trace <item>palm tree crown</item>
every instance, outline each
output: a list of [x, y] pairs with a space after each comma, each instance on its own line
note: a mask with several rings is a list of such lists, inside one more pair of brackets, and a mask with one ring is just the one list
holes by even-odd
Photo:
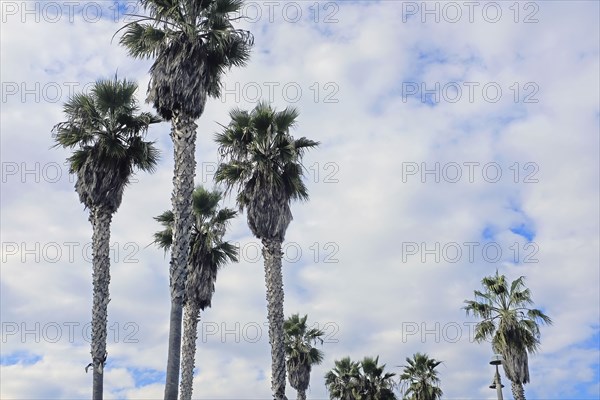
[[359, 375], [358, 381], [357, 400], [395, 400], [396, 398], [392, 390], [394, 385], [391, 378], [396, 375], [393, 373], [385, 373], [385, 365], [378, 366], [379, 358], [378, 356], [374, 358], [370, 357], [365, 357], [360, 364], [363, 373]]
[[530, 290], [524, 286], [524, 276], [520, 277], [511, 283], [508, 283], [504, 275], [499, 275], [497, 270], [495, 276], [484, 277], [481, 282], [485, 291], [474, 290], [475, 300], [465, 301], [466, 305], [464, 310], [483, 320], [476, 325], [475, 332], [475, 339], [479, 342], [491, 338], [493, 351], [502, 355], [504, 359], [503, 366], [508, 379], [514, 384], [521, 385], [530, 382], [528, 363], [528, 352], [534, 353], [538, 350], [540, 339], [539, 323], [551, 324], [552, 320], [540, 310], [527, 308], [533, 304]]
[[226, 69], [235, 66], [244, 66], [249, 59], [253, 38], [250, 32], [233, 28], [231, 14], [239, 12], [243, 4], [243, 0], [142, 0], [141, 3], [150, 15], [125, 26], [126, 31], [119, 42], [127, 48], [130, 55], [137, 58], [157, 57], [150, 70], [151, 78], [148, 90], [148, 99], [163, 118], [169, 120], [175, 115], [182, 114], [197, 120], [203, 112], [207, 96], [219, 97], [221, 92], [221, 79]]
[[[186, 302], [193, 302], [202, 310], [211, 306], [212, 297], [218, 269], [228, 261], [238, 261], [234, 244], [222, 240], [226, 227], [236, 215], [236, 211], [227, 208], [219, 209], [218, 205], [223, 195], [217, 191], [209, 191], [199, 185], [193, 193], [193, 210], [195, 221], [191, 234], [191, 240], [186, 287]], [[158, 246], [166, 251], [171, 247], [173, 240], [173, 232], [174, 214], [170, 210], [154, 218], [164, 226], [163, 230], [154, 234], [154, 241]]]
[[393, 386], [392, 378], [396, 374], [384, 372], [386, 365], [378, 365], [379, 357], [366, 357], [360, 362], [353, 362], [348, 356], [342, 359], [335, 361], [335, 367], [325, 375], [325, 383], [330, 395], [330, 399], [345, 400], [395, 400], [396, 398], [392, 390]]
[[352, 361], [349, 356], [339, 360], [335, 360], [335, 365], [333, 369], [326, 373], [325, 378], [325, 384], [330, 395], [330, 399], [345, 400], [355, 400], [355, 391], [358, 387], [359, 383], [360, 369], [360, 363]]
[[216, 173], [216, 181], [225, 183], [228, 191], [237, 185], [240, 190], [236, 200], [241, 210], [247, 209], [247, 216], [250, 229], [257, 238], [263, 239], [284, 240], [286, 230], [292, 218], [289, 204], [291, 200], [308, 200], [307, 188], [302, 180], [303, 170], [301, 159], [305, 150], [319, 145], [319, 143], [305, 138], [294, 139], [288, 132], [294, 126], [299, 112], [291, 106], [279, 112], [266, 103], [261, 102], [250, 112], [235, 109], [230, 112], [231, 122], [216, 138], [221, 156], [228, 161], [221, 163]]
[[400, 381], [404, 388], [403, 392], [406, 399], [411, 400], [439, 400], [444, 392], [438, 387], [440, 380], [435, 369], [442, 362], [428, 357], [429, 355], [417, 352], [412, 358], [406, 358], [407, 363], [404, 367], [403, 372], [399, 377]]
[[70, 172], [77, 175], [76, 190], [82, 203], [88, 208], [101, 207], [107, 212], [114, 213], [121, 204], [124, 189], [135, 168], [153, 173], [158, 161], [158, 151], [151, 142], [144, 141], [143, 136], [150, 124], [161, 122], [158, 118], [147, 112], [134, 114], [139, 110], [135, 96], [137, 83], [124, 79], [119, 81], [116, 75], [113, 80], [103, 79], [98, 80], [91, 89], [89, 94], [75, 94], [63, 107], [68, 120], [55, 125], [53, 130], [56, 143], [54, 147], [77, 148], [69, 158]]
[[309, 385], [310, 379], [310, 373], [313, 365], [322, 363], [323, 358], [323, 352], [312, 345], [318, 342], [323, 343], [323, 338], [324, 332], [316, 328], [309, 329], [306, 324], [307, 316], [301, 317], [295, 313], [284, 322], [285, 342], [285, 348], [288, 377], [291, 386], [302, 393], [299, 397], [303, 396]]

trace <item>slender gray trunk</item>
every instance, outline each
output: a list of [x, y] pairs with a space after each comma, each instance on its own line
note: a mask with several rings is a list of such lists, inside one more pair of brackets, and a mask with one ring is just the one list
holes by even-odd
[[298, 390], [297, 393], [297, 400], [306, 400], [306, 391], [304, 390]]
[[92, 320], [91, 347], [93, 378], [93, 400], [101, 400], [103, 397], [103, 375], [105, 362], [107, 354], [106, 350], [107, 332], [107, 306], [110, 300], [109, 294], [110, 272], [110, 227], [112, 216], [109, 212], [103, 211], [99, 208], [95, 208], [91, 213], [90, 218], [93, 228], [93, 297]]
[[523, 384], [516, 382], [511, 382], [511, 387], [514, 400], [526, 400], [524, 392]]
[[200, 308], [192, 302], [188, 302], [184, 307], [183, 333], [182, 344], [181, 376], [180, 395], [180, 400], [191, 400], [193, 388], [193, 372], [195, 364], [195, 360], [197, 333], [197, 328]]
[[269, 328], [269, 341], [271, 346], [272, 366], [272, 390], [275, 400], [287, 400], [285, 395], [286, 377], [285, 352], [284, 343], [284, 332], [283, 328], [284, 320], [283, 304], [284, 300], [284, 296], [282, 272], [282, 261], [281, 242], [276, 240], [272, 240], [262, 239], [263, 247], [262, 252], [264, 257], [267, 305]]
[[174, 146], [174, 169], [172, 201], [172, 207], [174, 215], [173, 234], [173, 243], [171, 249], [170, 276], [171, 301], [170, 324], [165, 392], [164, 400], [177, 400], [178, 393], [181, 343], [181, 332], [183, 297], [186, 277], [186, 266], [189, 250], [190, 234], [193, 222], [192, 213], [192, 195], [194, 187], [195, 164], [195, 143], [197, 126], [191, 117], [175, 116], [172, 121], [172, 128], [171, 135]]

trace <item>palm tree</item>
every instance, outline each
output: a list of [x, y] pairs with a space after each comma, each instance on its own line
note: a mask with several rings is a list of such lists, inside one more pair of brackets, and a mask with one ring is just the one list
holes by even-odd
[[306, 400], [306, 391], [309, 386], [312, 365], [320, 364], [323, 359], [323, 352], [312, 345], [319, 341], [322, 345], [324, 332], [316, 328], [308, 329], [306, 325], [307, 315], [299, 318], [299, 314], [294, 314], [284, 322], [286, 365], [290, 384], [298, 393], [297, 400]]
[[309, 196], [305, 185], [302, 180], [303, 170], [301, 160], [305, 150], [316, 147], [319, 143], [305, 138], [295, 139], [288, 132], [295, 124], [298, 113], [296, 109], [289, 107], [279, 113], [266, 103], [260, 102], [251, 112], [235, 109], [230, 112], [231, 122], [216, 138], [223, 161], [216, 170], [216, 181], [225, 184], [228, 192], [236, 186], [239, 190], [236, 201], [241, 211], [245, 209], [247, 213], [247, 222], [254, 236], [261, 240], [263, 247], [269, 328], [272, 362], [272, 390], [276, 400], [285, 399], [286, 370], [285, 366], [284, 323], [283, 303], [284, 299], [282, 276], [282, 255], [281, 248], [287, 228], [292, 219], [290, 207], [291, 200], [307, 200]]
[[77, 175], [75, 188], [80, 200], [89, 211], [89, 219], [93, 228], [93, 299], [91, 349], [92, 361], [89, 366], [93, 367], [93, 399], [101, 399], [103, 395], [103, 370], [106, 359], [107, 307], [109, 300], [110, 264], [109, 254], [110, 242], [110, 227], [112, 216], [120, 206], [125, 187], [135, 169], [153, 172], [158, 160], [158, 151], [151, 142], [143, 141], [143, 135], [150, 125], [161, 120], [149, 113], [136, 114], [138, 107], [134, 95], [137, 89], [137, 83], [126, 80], [118, 80], [116, 74], [114, 80], [97, 80], [89, 94], [76, 94], [63, 105], [67, 120], [54, 126], [53, 135], [57, 146], [74, 149], [73, 154], [67, 159], [70, 166], [70, 172]]
[[150, 15], [121, 28], [126, 30], [120, 41], [134, 58], [155, 58], [150, 70], [151, 76], [147, 99], [162, 117], [172, 123], [171, 137], [174, 145], [174, 171], [172, 199], [172, 209], [174, 214], [173, 237], [170, 266], [171, 305], [168, 358], [166, 375], [165, 400], [176, 400], [179, 376], [182, 310], [187, 260], [192, 222], [192, 195], [196, 164], [195, 160], [196, 120], [203, 114], [207, 96], [219, 97], [221, 92], [221, 80], [226, 70], [234, 66], [243, 66], [248, 61], [253, 40], [249, 32], [233, 28], [231, 14], [241, 11], [243, 0], [142, 0], [141, 4]]
[[491, 338], [493, 351], [502, 355], [505, 374], [512, 384], [512, 392], [515, 400], [525, 400], [523, 385], [530, 381], [528, 362], [528, 353], [534, 353], [538, 350], [540, 342], [540, 332], [538, 323], [552, 324], [552, 320], [540, 310], [527, 308], [533, 304], [530, 290], [525, 287], [523, 275], [509, 284], [504, 275], [499, 275], [497, 270], [495, 276], [484, 277], [481, 282], [484, 288], [484, 292], [474, 290], [475, 300], [464, 302], [468, 304], [464, 308], [468, 315], [471, 311], [474, 316], [483, 319], [475, 326], [475, 339], [479, 342]]
[[392, 390], [394, 385], [391, 378], [396, 375], [393, 373], [385, 373], [385, 364], [380, 366], [378, 365], [379, 357], [374, 358], [366, 357], [361, 361], [360, 365], [362, 372], [358, 377], [358, 386], [356, 390], [355, 397], [358, 400], [395, 400], [396, 398]]
[[360, 381], [360, 363], [352, 361], [348, 356], [339, 360], [335, 360], [335, 367], [325, 374], [325, 384], [329, 393], [331, 400], [355, 400]]
[[[184, 307], [184, 325], [181, 368], [182, 372], [180, 395], [181, 400], [190, 400], [192, 396], [193, 372], [195, 361], [197, 330], [200, 312], [211, 306], [218, 269], [228, 261], [237, 261], [235, 245], [222, 240], [229, 221], [238, 214], [229, 208], [218, 209], [218, 205], [222, 198], [222, 194], [217, 191], [210, 192], [199, 185], [193, 193], [193, 201], [194, 223], [191, 235], [191, 244], [187, 267], [186, 293]], [[173, 245], [173, 227], [174, 215], [172, 211], [167, 211], [155, 218], [165, 227], [162, 231], [156, 233], [154, 242], [166, 251]]]
[[438, 361], [429, 357], [425, 354], [417, 352], [410, 358], [406, 357], [407, 365], [403, 366], [403, 373], [399, 376], [400, 382], [403, 386], [403, 394], [405, 399], [410, 400], [438, 400], [444, 394], [439, 386], [440, 380], [435, 369], [443, 361]]

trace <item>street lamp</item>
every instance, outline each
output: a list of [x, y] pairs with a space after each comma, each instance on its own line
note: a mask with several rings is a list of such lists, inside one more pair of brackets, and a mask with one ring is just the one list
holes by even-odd
[[489, 387], [492, 389], [496, 389], [497, 393], [497, 399], [499, 400], [503, 400], [502, 387], [503, 389], [504, 385], [502, 385], [500, 376], [498, 366], [502, 364], [502, 359], [501, 355], [495, 354], [490, 362], [491, 365], [495, 365], [496, 370], [493, 382], [492, 383]]

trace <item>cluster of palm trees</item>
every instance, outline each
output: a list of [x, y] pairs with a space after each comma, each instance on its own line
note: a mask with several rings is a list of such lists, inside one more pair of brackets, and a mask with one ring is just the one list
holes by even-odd
[[[346, 400], [393, 400], [398, 399], [393, 391], [396, 387], [400, 387], [405, 399], [414, 400], [437, 400], [441, 398], [442, 391], [439, 387], [440, 380], [435, 369], [441, 362], [430, 358], [425, 354], [417, 353], [411, 358], [406, 358], [407, 364], [399, 378], [399, 383], [393, 380], [395, 373], [385, 372], [385, 365], [379, 365], [379, 357], [364, 357], [362, 361], [356, 362], [347, 357], [334, 361], [335, 365], [325, 376], [325, 384], [331, 399]], [[286, 362], [289, 382], [292, 387], [297, 390], [297, 400], [306, 400], [306, 391], [309, 386], [312, 366], [319, 364], [323, 361], [324, 355], [323, 351], [313, 346], [318, 343], [323, 344], [323, 331], [316, 328], [308, 328], [306, 315], [302, 317], [295, 313], [287, 319], [284, 324]]]
[[[538, 351], [540, 343], [540, 324], [552, 324], [552, 320], [543, 311], [530, 307], [533, 303], [530, 290], [525, 285], [523, 275], [511, 282], [497, 271], [495, 275], [484, 277], [481, 282], [484, 291], [474, 290], [475, 300], [466, 300], [463, 309], [481, 319], [475, 326], [475, 340], [479, 342], [490, 340], [494, 352], [501, 356], [504, 371], [511, 384], [512, 393], [515, 400], [526, 400], [523, 385], [530, 382], [528, 359], [528, 354]], [[356, 399], [385, 400], [397, 398], [392, 391], [394, 385], [391, 379], [396, 374], [384, 372], [385, 365], [379, 367], [377, 358], [366, 357], [360, 362], [355, 362], [348, 357], [335, 362], [335, 367], [325, 375], [325, 380], [331, 399], [346, 400]], [[415, 353], [412, 358], [408, 358], [398, 382], [405, 400], [438, 400], [444, 394], [439, 386], [440, 380], [435, 369], [442, 362], [428, 357], [427, 354]]]
[[[235, 28], [233, 24], [243, 5], [243, 0], [140, 0], [142, 8], [148, 14], [124, 26], [120, 42], [133, 58], [153, 58], [146, 101], [152, 104], [158, 115], [140, 111], [135, 98], [137, 83], [124, 79], [99, 79], [88, 93], [76, 94], [63, 105], [66, 120], [55, 125], [52, 131], [57, 145], [74, 151], [69, 158], [70, 172], [77, 176], [75, 188], [81, 202], [88, 211], [93, 233], [93, 293], [91, 361], [87, 367], [93, 370], [93, 400], [102, 399], [104, 370], [108, 355], [106, 345], [110, 274], [110, 223], [121, 203], [124, 190], [136, 170], [154, 172], [160, 156], [153, 142], [144, 139], [149, 126], [164, 120], [170, 122], [174, 154], [174, 169], [171, 209], [155, 218], [163, 227], [154, 237], [156, 245], [170, 252], [169, 272], [171, 300], [165, 392], [165, 400], [191, 399], [197, 328], [200, 312], [210, 307], [219, 267], [237, 261], [235, 247], [224, 239], [227, 226], [238, 213], [234, 210], [218, 206], [224, 194], [234, 193], [239, 212], [245, 212], [250, 232], [262, 242], [272, 367], [271, 385], [275, 400], [285, 400], [286, 375], [301, 400], [305, 398], [312, 366], [323, 361], [323, 353], [315, 347], [324, 332], [306, 327], [306, 316], [293, 315], [285, 321], [283, 311], [282, 244], [292, 217], [290, 205], [293, 200], [308, 200], [307, 188], [303, 182], [302, 156], [320, 143], [303, 137], [296, 139], [289, 134], [298, 119], [298, 111], [290, 106], [280, 111], [261, 101], [250, 111], [234, 108], [229, 115], [231, 120], [215, 138], [221, 160], [214, 179], [224, 187], [224, 192], [194, 186], [195, 168], [196, 120], [203, 115], [207, 98], [221, 96], [221, 79], [228, 69], [245, 65], [249, 59], [254, 37], [247, 31]], [[541, 311], [524, 308], [532, 301], [520, 278], [508, 287], [504, 277], [497, 275], [483, 280], [486, 292], [475, 292], [477, 299], [468, 303], [466, 310], [483, 319], [477, 329], [478, 340], [491, 337], [494, 350], [503, 355], [505, 372], [512, 383], [516, 399], [524, 399], [522, 384], [529, 382], [527, 352], [535, 351], [539, 343], [538, 321], [551, 322]], [[393, 399], [391, 373], [385, 373], [377, 358], [366, 358], [357, 364], [346, 358], [335, 362], [335, 368], [326, 375], [326, 383], [332, 399]], [[417, 353], [399, 378], [406, 386], [405, 394], [412, 399], [437, 399], [441, 394], [434, 368], [440, 363]]]
[[379, 357], [364, 357], [362, 361], [356, 362], [347, 357], [335, 361], [335, 366], [325, 376], [325, 384], [329, 392], [331, 399], [344, 400], [396, 400], [395, 388], [399, 388], [403, 399], [410, 400], [439, 400], [443, 393], [439, 386], [440, 380], [436, 368], [441, 362], [431, 358], [427, 354], [417, 353], [411, 358], [406, 358], [407, 363], [398, 377], [398, 381], [394, 381], [395, 373], [385, 372], [385, 365], [379, 365]]

